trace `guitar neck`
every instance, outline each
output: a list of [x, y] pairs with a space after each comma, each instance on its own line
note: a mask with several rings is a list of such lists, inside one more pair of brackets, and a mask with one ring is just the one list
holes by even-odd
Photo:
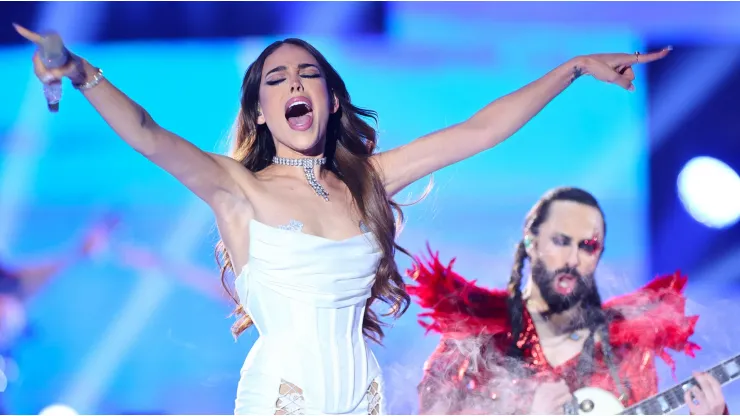
[[[624, 410], [621, 414], [628, 415], [664, 415], [669, 414], [685, 405], [684, 395], [687, 390], [694, 386], [698, 386], [696, 380], [692, 377], [657, 395], [642, 401]], [[740, 353], [708, 370], [707, 373], [712, 375], [723, 385], [727, 384], [739, 378], [740, 378]]]

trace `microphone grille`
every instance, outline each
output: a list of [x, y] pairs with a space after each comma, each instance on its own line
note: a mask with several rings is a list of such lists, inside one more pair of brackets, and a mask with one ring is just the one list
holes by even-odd
[[60, 36], [56, 33], [50, 33], [43, 36], [39, 50], [39, 54], [44, 63], [47, 68], [56, 68], [66, 65], [68, 58], [68, 52], [65, 47]]

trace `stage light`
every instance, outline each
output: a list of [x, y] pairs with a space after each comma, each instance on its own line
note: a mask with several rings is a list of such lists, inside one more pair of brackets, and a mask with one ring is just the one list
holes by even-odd
[[56, 404], [45, 407], [38, 415], [53, 416], [76, 416], [79, 414], [75, 410], [68, 406], [60, 404]]
[[691, 159], [683, 168], [678, 176], [677, 183], [678, 195], [688, 213], [696, 220], [709, 227], [716, 228], [724, 228], [735, 224], [740, 218], [740, 176], [729, 166], [720, 160], [710, 157], [702, 156]]

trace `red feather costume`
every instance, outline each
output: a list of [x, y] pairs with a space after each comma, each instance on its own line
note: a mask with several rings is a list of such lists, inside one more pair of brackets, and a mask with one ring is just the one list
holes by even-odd
[[[519, 364], [535, 375], [526, 380], [508, 378], [508, 384], [500, 378], [506, 378], [490, 361], [501, 361], [505, 351], [511, 343], [511, 335], [506, 291], [481, 288], [452, 271], [453, 259], [446, 267], [430, 249], [431, 260], [426, 262], [418, 258], [409, 273], [417, 285], [409, 285], [408, 291], [426, 311], [420, 315], [420, 324], [428, 331], [442, 334], [442, 341], [425, 365], [425, 375], [419, 387], [422, 413], [469, 413], [475, 409], [488, 413], [519, 413], [528, 411], [527, 390], [536, 380], [563, 378], [573, 391], [585, 386], [599, 387], [619, 396], [619, 390], [606, 365], [600, 348], [595, 348], [593, 375], [585, 381], [575, 368], [581, 354], [556, 367], [551, 366], [546, 360], [531, 318], [524, 307], [524, 328], [517, 344], [524, 353]], [[677, 272], [671, 275], [659, 277], [635, 292], [605, 302], [603, 308], [619, 311], [622, 317], [610, 323], [609, 332], [620, 378], [629, 381], [629, 393], [623, 404], [631, 405], [658, 393], [658, 383], [654, 357], [659, 357], [675, 370], [675, 364], [667, 350], [679, 351], [693, 357], [699, 346], [689, 341], [699, 316], [686, 316], [683, 290], [688, 278]], [[498, 395], [502, 397], [508, 392], [525, 401], [515, 408], [491, 408]], [[497, 400], [502, 406], [506, 400]]]

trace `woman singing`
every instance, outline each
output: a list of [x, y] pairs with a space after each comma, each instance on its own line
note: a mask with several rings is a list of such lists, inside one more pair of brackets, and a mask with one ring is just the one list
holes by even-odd
[[[244, 77], [233, 153], [229, 156], [207, 153], [158, 125], [147, 112], [103, 77], [101, 69], [75, 55], [63, 69], [46, 69], [38, 54], [34, 54], [34, 70], [43, 83], [55, 83], [67, 76], [122, 139], [154, 163], [171, 174], [212, 208], [221, 235], [222, 281], [227, 271], [234, 274], [239, 320], [232, 329], [236, 336], [253, 323], [261, 335], [246, 358], [237, 390], [235, 413], [289, 414], [308, 413], [349, 414], [382, 414], [382, 373], [365, 340], [382, 340], [381, 320], [370, 308], [378, 299], [391, 305], [391, 314], [398, 318], [410, 303], [394, 259], [395, 250], [406, 252], [395, 243], [396, 225], [393, 212], [400, 210], [390, 197], [413, 182], [437, 170], [491, 148], [515, 133], [579, 76], [586, 75], [632, 90], [633, 65], [663, 58], [669, 50], [648, 54], [602, 54], [576, 57], [514, 93], [494, 101], [467, 120], [386, 152], [376, 153], [376, 129], [367, 122], [376, 118], [375, 112], [353, 105], [343, 80], [321, 53], [303, 40], [289, 39], [270, 44], [248, 68]], [[18, 31], [28, 39], [39, 44], [40, 36], [17, 26]]]

